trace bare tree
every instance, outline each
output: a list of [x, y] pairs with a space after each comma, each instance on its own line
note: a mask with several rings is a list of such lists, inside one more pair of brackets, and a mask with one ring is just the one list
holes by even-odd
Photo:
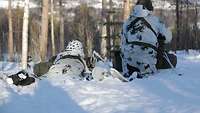
[[188, 52], [189, 48], [189, 45], [188, 45], [190, 41], [189, 42], [190, 38], [190, 34], [189, 21], [189, 0], [186, 0], [187, 4], [186, 2], [186, 20], [185, 24], [186, 22], [185, 27], [185, 36], [184, 43], [185, 41], [184, 46], [185, 46], [185, 50]]
[[42, 61], [45, 61], [46, 59], [47, 50], [48, 38], [48, 15], [49, 1], [47, 0], [43, 0], [42, 15], [42, 21], [41, 30], [40, 45], [40, 57]]
[[130, 0], [124, 0], [123, 11], [123, 18], [125, 21], [128, 17], [130, 13]]
[[63, 4], [62, 0], [60, 0], [59, 3], [60, 7], [59, 5], [60, 9], [59, 8], [60, 17], [60, 50], [64, 50], [64, 21], [63, 10], [63, 6], [62, 2]]
[[54, 28], [54, 0], [51, 0], [51, 35], [52, 47], [52, 51], [53, 57], [56, 53], [55, 46], [55, 41]]
[[109, 9], [107, 13], [108, 13], [107, 18], [107, 25], [106, 23], [107, 29], [107, 49], [108, 53], [107, 51], [107, 56], [110, 60], [111, 58], [111, 54], [112, 56], [111, 51], [113, 44], [113, 37], [114, 39], [113, 32], [113, 26], [114, 28], [113, 23], [114, 23], [113, 19], [113, 15], [115, 12], [113, 8], [113, 1], [111, 0], [109, 0]]
[[27, 60], [28, 56], [27, 58], [28, 54], [28, 26], [29, 20], [28, 22], [29, 16], [29, 0], [25, 0], [24, 13], [23, 21], [23, 25], [22, 40], [22, 67], [23, 69], [27, 69]]
[[180, 38], [180, 20], [179, 7], [179, 0], [176, 0], [176, 36], [175, 49], [179, 48], [178, 47], [179, 42]]
[[198, 36], [198, 24], [197, 26], [198, 22], [198, 5], [197, 0], [196, 0], [195, 7], [195, 15], [194, 28], [194, 36], [195, 42], [195, 46], [196, 50], [198, 48], [200, 48], [199, 43], [200, 43], [200, 39], [199, 41], [197, 34]]
[[16, 6], [18, 7], [14, 10], [13, 11], [13, 15], [16, 15], [14, 16], [13, 16], [13, 20], [15, 20], [15, 22], [13, 24], [13, 28], [14, 34], [13, 32], [14, 38], [14, 52], [18, 53], [16, 54], [21, 54], [22, 52], [22, 35], [23, 21], [24, 9], [21, 9], [23, 8]]
[[3, 52], [2, 51], [2, 44], [3, 40], [2, 39], [3, 37], [1, 35], [0, 40], [0, 60], [1, 60]]
[[107, 37], [107, 33], [106, 22], [107, 21], [106, 16], [107, 15], [106, 12], [106, 0], [102, 0], [102, 22], [101, 37], [101, 48], [100, 52], [101, 50], [101, 55], [104, 57], [106, 57], [107, 53], [107, 39], [106, 41]]
[[89, 8], [86, 3], [85, 5], [84, 3], [82, 4], [78, 7], [76, 8], [75, 13], [74, 22], [72, 23], [74, 23], [73, 27], [75, 28], [73, 32], [74, 32], [76, 36], [75, 37], [80, 39], [83, 42], [84, 46], [85, 58], [91, 57], [92, 56], [93, 44], [94, 39], [95, 35], [97, 32], [96, 21], [95, 21], [93, 16], [91, 16], [92, 12], [92, 8]]
[[13, 45], [13, 32], [12, 17], [12, 1], [10, 0], [8, 2], [8, 24], [9, 28], [8, 41], [8, 48], [9, 60], [12, 61], [13, 59], [13, 53], [14, 55], [13, 48], [14, 50]]

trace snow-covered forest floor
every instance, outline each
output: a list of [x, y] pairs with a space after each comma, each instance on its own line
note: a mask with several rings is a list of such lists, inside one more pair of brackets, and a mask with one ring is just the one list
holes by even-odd
[[[36, 83], [29, 86], [23, 87], [7, 86], [4, 82], [0, 80], [0, 113], [200, 113], [200, 92], [199, 88], [200, 84], [200, 53], [191, 50], [189, 55], [184, 52], [178, 52], [178, 64], [176, 70], [161, 70], [156, 74], [147, 78], [143, 79], [136, 79], [129, 83], [124, 83], [116, 79], [108, 78], [102, 81], [83, 81], [73, 80], [67, 77], [60, 75], [48, 75], [41, 80], [37, 80]], [[13, 73], [19, 70], [17, 63], [13, 63], [0, 62], [0, 73]], [[177, 75], [182, 73], [182, 76]]]

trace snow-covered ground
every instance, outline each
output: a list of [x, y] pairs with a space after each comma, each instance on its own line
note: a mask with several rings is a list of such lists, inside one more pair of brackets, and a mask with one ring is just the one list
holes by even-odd
[[[74, 80], [64, 76], [60, 75], [50, 75], [42, 80], [37, 80], [36, 84], [26, 87], [8, 87], [4, 82], [0, 80], [0, 113], [200, 113], [200, 92], [199, 88], [200, 84], [200, 53], [191, 50], [189, 55], [184, 52], [178, 52], [178, 64], [176, 70], [161, 70], [156, 74], [148, 78], [142, 79], [136, 79], [129, 83], [124, 83], [116, 79], [108, 78], [102, 81], [82, 81]], [[0, 69], [5, 69], [1, 73], [13, 72], [17, 70], [16, 64], [0, 63]], [[182, 74], [182, 76], [178, 76], [178, 74]]]

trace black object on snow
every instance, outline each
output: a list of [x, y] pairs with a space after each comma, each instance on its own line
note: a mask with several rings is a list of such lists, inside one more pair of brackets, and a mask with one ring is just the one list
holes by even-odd
[[[17, 86], [24, 86], [29, 85], [35, 82], [35, 78], [29, 76], [29, 75], [26, 71], [22, 70], [23, 71], [19, 71], [18, 73], [8, 76], [9, 79], [10, 77], [13, 81], [13, 84]], [[27, 77], [24, 79], [19, 76], [20, 74], [24, 74], [23, 75]]]

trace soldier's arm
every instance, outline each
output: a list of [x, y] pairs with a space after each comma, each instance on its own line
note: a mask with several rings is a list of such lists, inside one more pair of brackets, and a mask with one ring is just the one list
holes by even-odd
[[165, 25], [162, 21], [159, 21], [159, 31], [160, 37], [159, 35], [158, 39], [161, 38], [159, 39], [164, 40], [164, 43], [170, 43], [172, 39], [172, 33], [171, 32]]

